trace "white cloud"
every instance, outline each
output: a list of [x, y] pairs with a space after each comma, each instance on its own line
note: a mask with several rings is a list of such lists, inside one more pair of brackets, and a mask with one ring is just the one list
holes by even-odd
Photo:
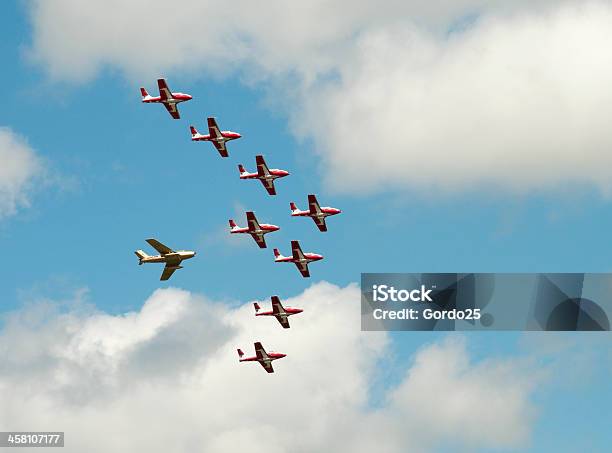
[[296, 70], [313, 73], [329, 65], [334, 53], [332, 48], [348, 39], [366, 23], [384, 23], [393, 19], [393, 13], [405, 13], [420, 8], [416, 2], [390, 2], [386, 9], [373, 4], [354, 5], [348, 2], [330, 2], [323, 0], [300, 4], [284, 2], [280, 0], [267, 2], [265, 8], [246, 0], [230, 3], [211, 0], [205, 1], [195, 0], [183, 2], [180, 7], [162, 0], [125, 2], [118, 0], [88, 2], [86, 6], [74, 0], [60, 0], [54, 2], [36, 1], [30, 2], [30, 13], [34, 34], [30, 55], [34, 60], [44, 64], [53, 78], [81, 81], [91, 78], [106, 65], [117, 67], [130, 76], [155, 76], [159, 71], [207, 69], [214, 73], [222, 73], [244, 63], [257, 64], [269, 74]]
[[40, 159], [24, 138], [14, 133], [10, 128], [0, 126], [0, 219], [14, 215], [20, 207], [28, 207], [30, 203], [29, 197], [34, 181], [43, 174], [43, 166]]
[[29, 3], [29, 12], [33, 28], [32, 45], [28, 55], [35, 61], [44, 64], [53, 78], [80, 81], [88, 80], [106, 66], [119, 69], [131, 77], [157, 76], [160, 71], [181, 70], [198, 71], [205, 69], [214, 74], [225, 74], [245, 64], [258, 66], [267, 77], [296, 71], [307, 80], [328, 69], [334, 69], [336, 60], [350, 47], [355, 36], [363, 30], [401, 23], [422, 23], [435, 30], [444, 30], [453, 22], [475, 12], [498, 8], [513, 9], [518, 6], [557, 3], [552, 0], [520, 1], [492, 0], [442, 0], [431, 2], [389, 0], [379, 3], [318, 0], [300, 3], [275, 0], [267, 2], [265, 7], [246, 0], [229, 3], [216, 0], [190, 0], [182, 2], [180, 6], [161, 0], [124, 2], [120, 0], [90, 1], [86, 5], [74, 0], [59, 0], [52, 2], [34, 0]]
[[[331, 186], [341, 191], [413, 190], [444, 193], [485, 188], [513, 192], [565, 189], [574, 185], [592, 186], [610, 194], [612, 181], [606, 170], [612, 159], [607, 120], [612, 113], [612, 91], [608, 89], [612, 73], [612, 7], [610, 1], [494, 1], [474, 0], [429, 2], [395, 1], [359, 3], [318, 1], [302, 5], [280, 1], [267, 2], [265, 9], [253, 2], [190, 1], [177, 6], [166, 1], [91, 1], [85, 6], [73, 0], [32, 1], [30, 10], [34, 33], [30, 55], [56, 79], [86, 81], [105, 67], [116, 68], [138, 82], [163, 74], [182, 72], [223, 76], [238, 73], [247, 80], [263, 82], [286, 109], [296, 135], [311, 139], [322, 160], [321, 170]], [[478, 16], [467, 28], [461, 25]]]
[[[250, 302], [233, 310], [181, 289], [156, 290], [139, 311], [115, 316], [87, 308], [54, 311], [52, 304], [35, 305], [7, 316], [0, 337], [0, 424], [8, 430], [66, 430], [66, 451], [108, 452], [113, 451], [301, 452], [314, 451], [362, 452], [371, 451], [399, 452], [428, 450], [441, 443], [478, 448], [520, 446], [529, 436], [533, 412], [530, 395], [537, 380], [519, 361], [503, 360], [471, 363], [464, 343], [456, 339], [424, 347], [397, 388], [389, 391], [383, 407], [373, 408], [368, 403], [370, 387], [387, 352], [388, 336], [379, 332], [362, 333], [359, 329], [359, 292], [356, 286], [341, 288], [320, 282], [285, 304], [304, 308], [305, 312], [293, 318], [290, 332], [279, 327], [274, 319], [255, 318]], [[236, 346], [251, 354], [254, 340], [261, 340], [268, 349], [280, 350], [289, 356], [275, 363], [276, 374], [269, 375], [256, 363], [237, 363]]]
[[557, 9], [550, 12], [484, 18], [467, 31], [442, 39], [415, 29], [400, 27], [375, 30], [361, 36], [357, 44], [339, 65], [340, 77], [306, 93], [304, 110], [294, 118], [296, 130], [304, 136], [313, 138], [325, 164], [328, 181], [340, 191], [364, 191], [404, 188], [419, 191], [449, 192], [483, 188], [521, 193], [535, 190], [570, 189], [575, 185], [595, 186], [608, 195], [612, 190], [612, 179], [605, 169], [612, 164], [612, 139], [607, 122], [612, 113], [612, 91], [608, 89], [612, 73], [612, 9], [609, 5], [586, 3]]
[[[444, 343], [425, 347], [418, 355], [407, 377], [396, 390], [389, 395], [390, 408], [402, 419], [408, 417], [414, 430], [433, 439], [437, 436], [448, 439], [459, 438], [474, 448], [484, 445], [511, 445], [528, 441], [534, 415], [533, 408], [526, 404], [525, 396], [531, 392], [533, 385], [543, 376], [517, 377], [516, 369], [528, 369], [520, 362], [492, 360], [477, 364], [471, 364], [462, 338], [448, 338]], [[405, 409], [419, 407], [418, 416]]]

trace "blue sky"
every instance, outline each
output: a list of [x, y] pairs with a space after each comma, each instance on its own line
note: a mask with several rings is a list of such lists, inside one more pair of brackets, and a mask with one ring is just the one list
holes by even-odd
[[[104, 311], [115, 314], [138, 310], [155, 289], [174, 286], [232, 305], [277, 294], [291, 298], [318, 281], [327, 281], [342, 287], [359, 280], [360, 272], [610, 272], [609, 258], [612, 217], [610, 199], [587, 185], [518, 195], [496, 190], [472, 190], [443, 195], [391, 188], [359, 195], [333, 189], [323, 179], [325, 163], [317, 152], [318, 140], [297, 140], [290, 129], [287, 112], [269, 101], [273, 86], [245, 84], [239, 74], [221, 78], [169, 70], [164, 73], [172, 90], [193, 94], [193, 100], [180, 105], [182, 119], [174, 122], [160, 105], [141, 105], [137, 83], [112, 67], [105, 68], [92, 80], [80, 84], [50, 80], [44, 68], [27, 60], [27, 50], [33, 41], [24, 3], [2, 3], [0, 53], [5, 64], [0, 75], [3, 92], [0, 124], [23, 136], [47, 165], [46, 183], [32, 192], [31, 206], [0, 222], [0, 240], [5, 258], [2, 267], [2, 312], [14, 311], [35, 298], [66, 299], [78, 288], [88, 288], [88, 300]], [[561, 375], [574, 365], [572, 356], [593, 352], [592, 371], [576, 384], [569, 385], [557, 376], [533, 394], [539, 411], [529, 445], [520, 451], [605, 451], [611, 440], [609, 430], [611, 402], [609, 338], [578, 336], [553, 369]], [[437, 333], [394, 333], [390, 351], [373, 386], [372, 399], [398, 383], [416, 350], [445, 336]], [[530, 356], [532, 360], [545, 362], [551, 358], [526, 341], [523, 333], [483, 333], [469, 335], [468, 343], [474, 359]], [[133, 251], [139, 248], [151, 253], [144, 239], [152, 236], [172, 247], [196, 250], [199, 254], [167, 283], [159, 282], [160, 266], [138, 266]], [[217, 117], [220, 127], [242, 133], [243, 139], [229, 143], [230, 157], [222, 160], [209, 143], [191, 143], [188, 125], [203, 129], [208, 115]], [[269, 197], [258, 182], [238, 180], [237, 163], [253, 171], [255, 154], [264, 154], [271, 167], [287, 169], [292, 175], [277, 182], [278, 197]], [[230, 237], [227, 225], [229, 217], [244, 225], [244, 210], [254, 210], [259, 220], [279, 225], [281, 230], [268, 236], [268, 249], [260, 250], [249, 237]], [[311, 220], [289, 217], [289, 201], [305, 206], [308, 193], [316, 193], [322, 204], [341, 208], [344, 213], [328, 220], [329, 233], [319, 234]], [[303, 280], [293, 266], [273, 263], [273, 246], [288, 254], [291, 239], [299, 239], [304, 250], [323, 253], [326, 260], [311, 265], [312, 280]], [[376, 140], [358, 130], [372, 154], [378, 153]], [[153, 94], [155, 77], [141, 82]], [[420, 167], [406, 169], [406, 178]]]

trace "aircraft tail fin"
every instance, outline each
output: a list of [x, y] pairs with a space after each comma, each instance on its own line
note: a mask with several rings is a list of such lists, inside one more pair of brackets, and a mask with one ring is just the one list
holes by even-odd
[[190, 126], [190, 130], [191, 132], [192, 138], [197, 135], [198, 135], [198, 132], [194, 126]]
[[275, 259], [278, 260], [278, 259], [283, 257], [283, 256], [279, 251], [277, 248], [274, 248], [273, 252], [274, 252]]
[[243, 358], [244, 354], [244, 352], [239, 348], [238, 347], [237, 351], [239, 358], [239, 360]]
[[147, 254], [142, 250], [136, 250], [135, 253], [139, 259], [139, 264], [142, 264], [144, 259], [150, 256]]
[[142, 97], [145, 98], [149, 97], [149, 93], [147, 91], [144, 87], [141, 87], [140, 89]]
[[255, 309], [256, 313], [259, 312], [260, 308], [261, 309], [260, 305], [256, 302], [253, 304]]
[[237, 227], [237, 226], [234, 220], [233, 219], [229, 219], [229, 224], [231, 229], [233, 229]]
[[241, 176], [247, 173], [243, 165], [241, 164], [238, 165], [239, 172]]
[[290, 208], [292, 212], [292, 213], [296, 211], [298, 211], [298, 209], [295, 203], [294, 202], [290, 202]]

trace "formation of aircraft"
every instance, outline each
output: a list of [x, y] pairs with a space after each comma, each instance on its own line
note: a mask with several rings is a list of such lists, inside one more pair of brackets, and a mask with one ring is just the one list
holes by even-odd
[[304, 278], [310, 277], [308, 265], [310, 262], [322, 260], [324, 258], [322, 255], [314, 253], [304, 253], [301, 248], [298, 240], [291, 240], [292, 252], [292, 256], [283, 256], [278, 249], [274, 248], [275, 262], [287, 262], [294, 263]]
[[[153, 238], [145, 239], [159, 254], [150, 256], [142, 250], [135, 250], [140, 266], [144, 263], [165, 263], [160, 280], [168, 280], [176, 270], [182, 268], [182, 261], [193, 258], [197, 252], [184, 250], [174, 250]], [[227, 142], [241, 138], [241, 134], [229, 130], [223, 131], [219, 128], [215, 117], [207, 117], [208, 134], [200, 134], [194, 126], [190, 126], [192, 141], [208, 141], [212, 143], [222, 158], [229, 157]], [[178, 104], [192, 99], [191, 95], [170, 90], [165, 78], [158, 79], [159, 96], [151, 96], [144, 87], [140, 88], [143, 103], [162, 103], [173, 119], [180, 119]], [[276, 195], [275, 180], [289, 175], [289, 171], [269, 168], [262, 154], [256, 156], [257, 173], [247, 172], [242, 164], [238, 165], [240, 179], [259, 179], [269, 195]], [[250, 234], [260, 248], [267, 248], [265, 234], [279, 230], [280, 226], [264, 223], [259, 223], [253, 211], [246, 211], [247, 227], [238, 227], [233, 219], [229, 220], [231, 234]], [[291, 217], [311, 217], [321, 232], [327, 232], [326, 217], [341, 214], [340, 209], [329, 207], [321, 207], [315, 195], [311, 193], [308, 197], [309, 208], [305, 211], [299, 210], [294, 202], [290, 203]], [[284, 256], [274, 247], [275, 262], [287, 262], [294, 263], [303, 277], [310, 277], [309, 263], [323, 259], [322, 255], [314, 253], [304, 253], [297, 240], [291, 241], [292, 256]], [[303, 308], [283, 307], [279, 297], [271, 295], [272, 309], [264, 312], [258, 302], [254, 302], [255, 316], [274, 316], [284, 329], [290, 329], [289, 317], [303, 312]], [[284, 354], [265, 350], [260, 342], [254, 342], [255, 356], [245, 358], [242, 350], [238, 348], [239, 362], [258, 361], [268, 373], [274, 373], [272, 362], [287, 356]]]
[[240, 179], [259, 179], [269, 195], [276, 195], [276, 192], [274, 184], [274, 180], [289, 175], [289, 172], [281, 169], [269, 169], [262, 155], [256, 155], [257, 173], [251, 173], [247, 172], [242, 164], [238, 164]]
[[286, 357], [286, 354], [274, 352], [266, 352], [264, 348], [260, 342], [255, 342], [254, 345], [256, 355], [253, 357], [244, 357], [244, 353], [241, 349], [237, 349], [238, 354], [239, 358], [239, 362], [244, 362], [255, 361], [260, 363], [265, 370], [269, 373], [274, 373], [274, 370], [272, 366], [272, 361], [280, 359]]
[[309, 209], [303, 211], [297, 208], [296, 204], [294, 202], [290, 202], [291, 216], [307, 216], [312, 218], [314, 222], [321, 232], [327, 232], [327, 227], [325, 219], [326, 217], [336, 215], [341, 213], [340, 209], [329, 207], [321, 207], [318, 202], [316, 196], [313, 194], [309, 194], [308, 199]]
[[174, 119], [180, 119], [180, 114], [177, 105], [179, 103], [191, 100], [192, 96], [188, 94], [177, 92], [171, 92], [167, 84], [165, 79], [158, 79], [159, 96], [150, 96], [145, 88], [141, 86], [142, 102], [145, 103], [162, 103]]
[[247, 222], [247, 227], [238, 227], [232, 218], [229, 220], [230, 230], [230, 234], [250, 234], [261, 249], [267, 247], [264, 235], [281, 229], [278, 226], [264, 223], [260, 224], [257, 220], [253, 211], [246, 212]]
[[165, 263], [165, 266], [161, 275], [160, 280], [163, 281], [168, 280], [176, 270], [182, 268], [181, 263], [184, 260], [192, 258], [196, 255], [196, 251], [189, 251], [181, 250], [175, 251], [153, 238], [145, 239], [159, 254], [159, 255], [150, 256], [142, 250], [135, 251], [135, 253], [139, 259], [139, 265], [146, 263]]
[[226, 147], [226, 143], [232, 140], [241, 138], [241, 134], [231, 131], [221, 131], [218, 126], [214, 117], [208, 117], [207, 119], [209, 134], [205, 135], [199, 133], [194, 126], [190, 126], [192, 141], [210, 141], [215, 147], [221, 156], [222, 157], [228, 157], [228, 152]]
[[303, 309], [296, 308], [290, 307], [283, 307], [283, 306], [278, 296], [271, 296], [272, 307], [272, 311], [261, 311], [260, 305], [256, 302], [253, 304], [256, 312], [256, 316], [274, 316], [278, 321], [284, 329], [290, 328], [288, 317], [292, 315], [298, 314], [303, 312]]

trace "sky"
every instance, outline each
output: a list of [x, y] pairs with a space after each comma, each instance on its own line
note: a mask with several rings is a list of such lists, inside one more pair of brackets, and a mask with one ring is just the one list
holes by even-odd
[[[609, 272], [610, 232], [612, 228], [609, 118], [612, 113], [612, 2], [465, 0], [425, 6], [418, 2], [389, 2], [385, 7], [321, 1], [305, 5], [271, 1], [264, 16], [250, 3], [186, 2], [180, 15], [165, 2], [2, 2], [0, 9], [3, 102], [0, 117], [0, 241], [3, 247], [0, 349], [1, 426], [13, 430], [66, 430], [68, 451], [122, 451], [118, 440], [102, 438], [94, 426], [118, 430], [129, 447], [154, 451], [268, 451], [421, 451], [606, 451], [610, 443], [612, 351], [608, 334], [434, 333], [361, 333], [358, 282], [362, 272]], [[133, 250], [152, 252], [143, 240], [152, 236], [171, 247], [199, 252], [168, 282], [159, 282], [159, 265], [138, 266]], [[305, 309], [288, 334], [253, 316], [251, 303], [275, 295]], [[140, 103], [140, 85], [155, 93], [155, 79], [165, 76], [172, 90], [190, 93], [194, 100], [180, 105], [181, 120], [173, 121], [161, 106]], [[189, 124], [204, 130], [207, 115], [244, 137], [228, 145], [230, 157], [222, 160], [210, 144], [190, 142]], [[288, 354], [271, 380], [259, 367], [236, 363], [235, 347], [249, 350], [254, 339]], [[238, 179], [238, 163], [254, 172], [256, 154], [264, 154], [270, 167], [286, 169], [292, 174], [276, 183], [278, 195], [270, 198], [258, 182]], [[268, 249], [259, 250], [250, 238], [229, 234], [228, 218], [244, 225], [247, 210], [282, 229], [267, 236]], [[324, 254], [325, 260], [311, 264], [312, 279], [303, 279], [293, 266], [273, 263], [273, 246], [288, 255], [292, 239], [299, 239], [304, 250]], [[329, 232], [321, 234], [310, 219], [290, 218], [289, 201], [304, 209], [309, 193], [343, 213], [328, 220]], [[164, 426], [146, 440], [151, 424]], [[157, 17], [175, 17], [162, 27]]]

